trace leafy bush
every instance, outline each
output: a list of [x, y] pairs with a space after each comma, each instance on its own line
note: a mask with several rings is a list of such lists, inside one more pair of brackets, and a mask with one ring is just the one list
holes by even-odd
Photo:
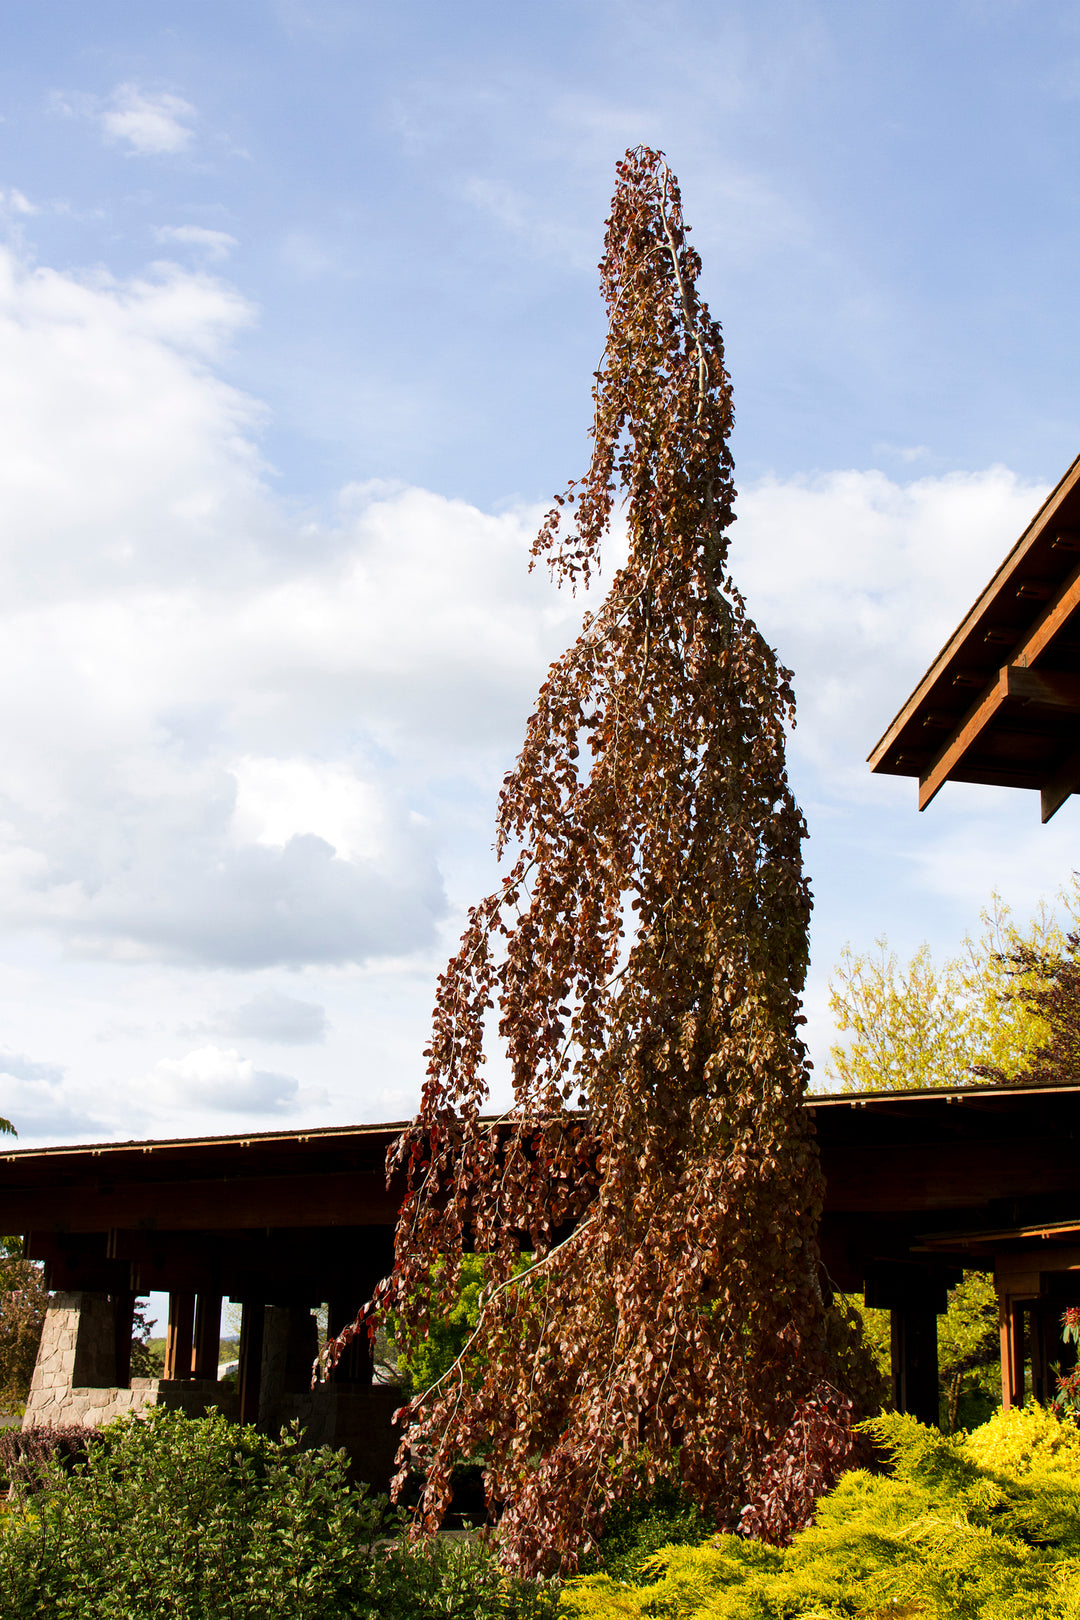
[[0, 1612], [12, 1620], [42, 1615], [99, 1617], [104, 1620], [155, 1615], [210, 1617], [288, 1616], [290, 1620], [361, 1614], [373, 1540], [382, 1527], [383, 1507], [347, 1485], [344, 1453], [299, 1450], [295, 1434], [274, 1441], [212, 1413], [201, 1420], [156, 1408], [143, 1419], [124, 1418], [106, 1427], [70, 1476], [55, 1457], [39, 1463], [35, 1492], [21, 1491], [0, 1532]]
[[1080, 1432], [1049, 1410], [1031, 1407], [996, 1415], [974, 1433], [949, 1437], [898, 1414], [883, 1416], [865, 1427], [892, 1458], [887, 1475], [853, 1470], [820, 1503], [816, 1522], [782, 1550], [726, 1534], [698, 1547], [666, 1548], [633, 1584], [600, 1574], [575, 1579], [563, 1592], [559, 1614], [574, 1620], [629, 1620], [660, 1615], [667, 1620], [781, 1620], [789, 1617], [892, 1616], [960, 1617], [964, 1620], [1073, 1620], [1080, 1610]]
[[345, 1453], [300, 1448], [295, 1430], [275, 1441], [212, 1413], [198, 1420], [157, 1407], [141, 1418], [123, 1418], [99, 1431], [33, 1431], [1, 1437], [15, 1497], [0, 1527], [0, 1613], [8, 1620], [45, 1616], [76, 1620], [141, 1620], [160, 1615], [182, 1620], [428, 1620], [543, 1620], [556, 1614], [556, 1589], [507, 1577], [488, 1549], [475, 1541], [442, 1539], [413, 1546], [391, 1540], [402, 1526], [385, 1502], [348, 1483]]
[[373, 1561], [366, 1599], [369, 1607], [359, 1611], [369, 1620], [486, 1620], [555, 1620], [558, 1610], [558, 1584], [515, 1578], [501, 1569], [489, 1548], [473, 1538], [440, 1536], [420, 1543], [391, 1546]]
[[602, 1571], [615, 1581], [649, 1578], [646, 1569], [661, 1549], [678, 1545], [697, 1545], [711, 1537], [715, 1528], [691, 1499], [664, 1481], [650, 1494], [633, 1503], [619, 1504], [609, 1513], [597, 1549], [583, 1556], [580, 1566], [582, 1573]]

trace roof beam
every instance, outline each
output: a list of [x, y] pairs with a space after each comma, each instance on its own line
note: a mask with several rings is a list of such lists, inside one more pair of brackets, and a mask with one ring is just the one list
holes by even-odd
[[[1071, 706], [1077, 694], [1063, 684], [1070, 678], [1031, 671], [1030, 667], [1041, 654], [1080, 604], [1080, 569], [1079, 565], [1068, 577], [1013, 653], [1009, 664], [1001, 668], [935, 755], [919, 779], [919, 811], [925, 809], [1007, 698], [1011, 696], [1042, 702], [1053, 701]], [[1070, 786], [1050, 811], [1051, 815], [1074, 789]], [[1056, 688], [1058, 696], [1055, 700], [1044, 695]], [[1043, 820], [1049, 819], [1044, 795]]]

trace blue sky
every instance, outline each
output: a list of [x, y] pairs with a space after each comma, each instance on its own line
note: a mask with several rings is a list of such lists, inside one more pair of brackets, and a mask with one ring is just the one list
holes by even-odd
[[414, 1107], [434, 976], [454, 943], [464, 907], [488, 887], [493, 802], [547, 661], [572, 637], [579, 608], [524, 571], [527, 545], [544, 504], [585, 462], [590, 380], [604, 341], [595, 269], [616, 160], [629, 143], [662, 145], [678, 174], [735, 382], [739, 520], [735, 565], [756, 616], [796, 673], [801, 718], [791, 768], [811, 826], [807, 858], [817, 897], [808, 1014], [820, 1072], [830, 1043], [826, 978], [844, 942], [955, 950], [996, 885], [1021, 914], [1068, 879], [1075, 858], [1076, 804], [1043, 830], [1029, 796], [952, 786], [919, 818], [912, 785], [869, 778], [863, 757], [1080, 443], [1075, 371], [1080, 18], [1052, 0], [843, 3], [312, 3], [10, 0], [0, 55], [0, 645], [0, 1103], [28, 1143], [401, 1117]]

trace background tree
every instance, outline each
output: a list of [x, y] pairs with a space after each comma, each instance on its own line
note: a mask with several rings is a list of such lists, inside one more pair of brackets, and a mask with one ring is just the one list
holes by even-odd
[[[973, 1084], [987, 1068], [1007, 1080], [1020, 1075], [1049, 1036], [1046, 1016], [1034, 995], [1050, 962], [1059, 960], [1066, 947], [1066, 932], [1053, 909], [1043, 904], [1024, 928], [1014, 922], [1008, 908], [996, 894], [982, 915], [979, 936], [966, 938], [961, 953], [938, 964], [924, 943], [903, 966], [882, 937], [873, 952], [857, 954], [846, 946], [830, 983], [830, 1005], [838, 1030], [849, 1038], [831, 1046], [826, 1074], [844, 1090], [906, 1089]], [[1080, 884], [1058, 897], [1066, 918], [1077, 919]]]
[[[719, 328], [696, 292], [700, 261], [687, 242], [678, 187], [661, 154], [638, 147], [620, 164], [601, 270], [610, 328], [595, 386], [592, 463], [547, 517], [534, 548], [561, 582], [589, 581], [617, 499], [624, 500], [630, 556], [577, 641], [550, 669], [498, 807], [499, 887], [471, 911], [459, 950], [440, 979], [421, 1112], [396, 1152], [409, 1177], [389, 1293], [404, 1357], [454, 1305], [463, 1251], [485, 1257], [479, 1327], [450, 1371], [406, 1408], [403, 1464], [418, 1463], [425, 1477], [419, 1524], [434, 1528], [446, 1507], [454, 1458], [482, 1453], [506, 1561], [528, 1572], [552, 1558], [571, 1568], [612, 1504], [665, 1479], [682, 1486], [720, 1522], [783, 1538], [847, 1455], [849, 1405], [838, 1388], [836, 1344], [850, 1351], [854, 1329], [829, 1321], [819, 1288], [816, 1232], [823, 1182], [802, 1099], [809, 1069], [799, 1031], [811, 899], [800, 861], [805, 824], [787, 783], [784, 747], [794, 708], [790, 677], [756, 629], [726, 568], [732, 510], [731, 397]], [[486, 1122], [483, 1068], [495, 1010], [513, 1081], [514, 1108], [496, 1127]]]
[[21, 1237], [0, 1237], [0, 1410], [7, 1412], [18, 1411], [25, 1405], [40, 1341], [48, 1295], [44, 1286], [41, 1267], [24, 1258]]

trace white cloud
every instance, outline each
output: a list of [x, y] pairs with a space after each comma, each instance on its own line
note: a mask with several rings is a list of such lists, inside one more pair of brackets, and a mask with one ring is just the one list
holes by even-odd
[[211, 1022], [210, 1028], [223, 1035], [289, 1045], [307, 1045], [325, 1042], [329, 1031], [329, 1023], [324, 1006], [286, 994], [274, 988], [261, 992], [243, 1004], [221, 1012]]
[[195, 225], [165, 226], [155, 229], [154, 236], [159, 243], [191, 247], [204, 253], [207, 259], [217, 262], [226, 259], [238, 244], [236, 238], [226, 232]]
[[167, 92], [149, 93], [130, 82], [116, 87], [108, 101], [98, 114], [105, 136], [110, 142], [126, 145], [131, 152], [143, 155], [156, 155], [177, 153], [187, 148], [194, 138], [191, 123], [196, 114], [195, 106], [178, 96]]
[[1024, 482], [1002, 466], [975, 473], [953, 473], [900, 484], [878, 471], [839, 471], [811, 479], [766, 479], [742, 492], [732, 551], [732, 572], [748, 598], [749, 610], [795, 674], [799, 718], [792, 749], [853, 795], [881, 797], [885, 784], [869, 777], [864, 762], [867, 754], [1040, 504], [1046, 488]]
[[206, 1045], [179, 1059], [161, 1059], [139, 1085], [145, 1087], [151, 1101], [189, 1109], [206, 1108], [222, 1112], [273, 1113], [282, 1111], [295, 1102], [299, 1088], [296, 1080], [291, 1077], [255, 1069], [254, 1063], [235, 1050]]
[[0, 1113], [14, 1124], [19, 1137], [31, 1137], [79, 1134], [104, 1134], [105, 1129], [100, 1120], [84, 1110], [69, 1090], [64, 1070], [60, 1065], [37, 1062], [17, 1052], [1, 1051], [0, 1056]]
[[0, 790], [1, 927], [42, 929], [77, 953], [128, 961], [191, 961], [246, 968], [371, 960], [430, 948], [446, 906], [439, 864], [440, 831], [427, 815], [431, 773], [488, 782], [510, 756], [545, 660], [572, 634], [581, 604], [559, 599], [523, 566], [534, 514], [491, 515], [419, 490], [350, 487], [327, 523], [295, 518], [268, 495], [252, 437], [259, 409], [216, 375], [212, 363], [250, 310], [222, 283], [180, 271], [123, 282], [26, 271], [10, 255], [0, 258], [0, 427], [8, 475], [0, 488], [0, 728], [6, 767]]
[[37, 208], [31, 203], [21, 191], [13, 187], [6, 189], [0, 188], [0, 210], [20, 216], [27, 216], [38, 212]]

